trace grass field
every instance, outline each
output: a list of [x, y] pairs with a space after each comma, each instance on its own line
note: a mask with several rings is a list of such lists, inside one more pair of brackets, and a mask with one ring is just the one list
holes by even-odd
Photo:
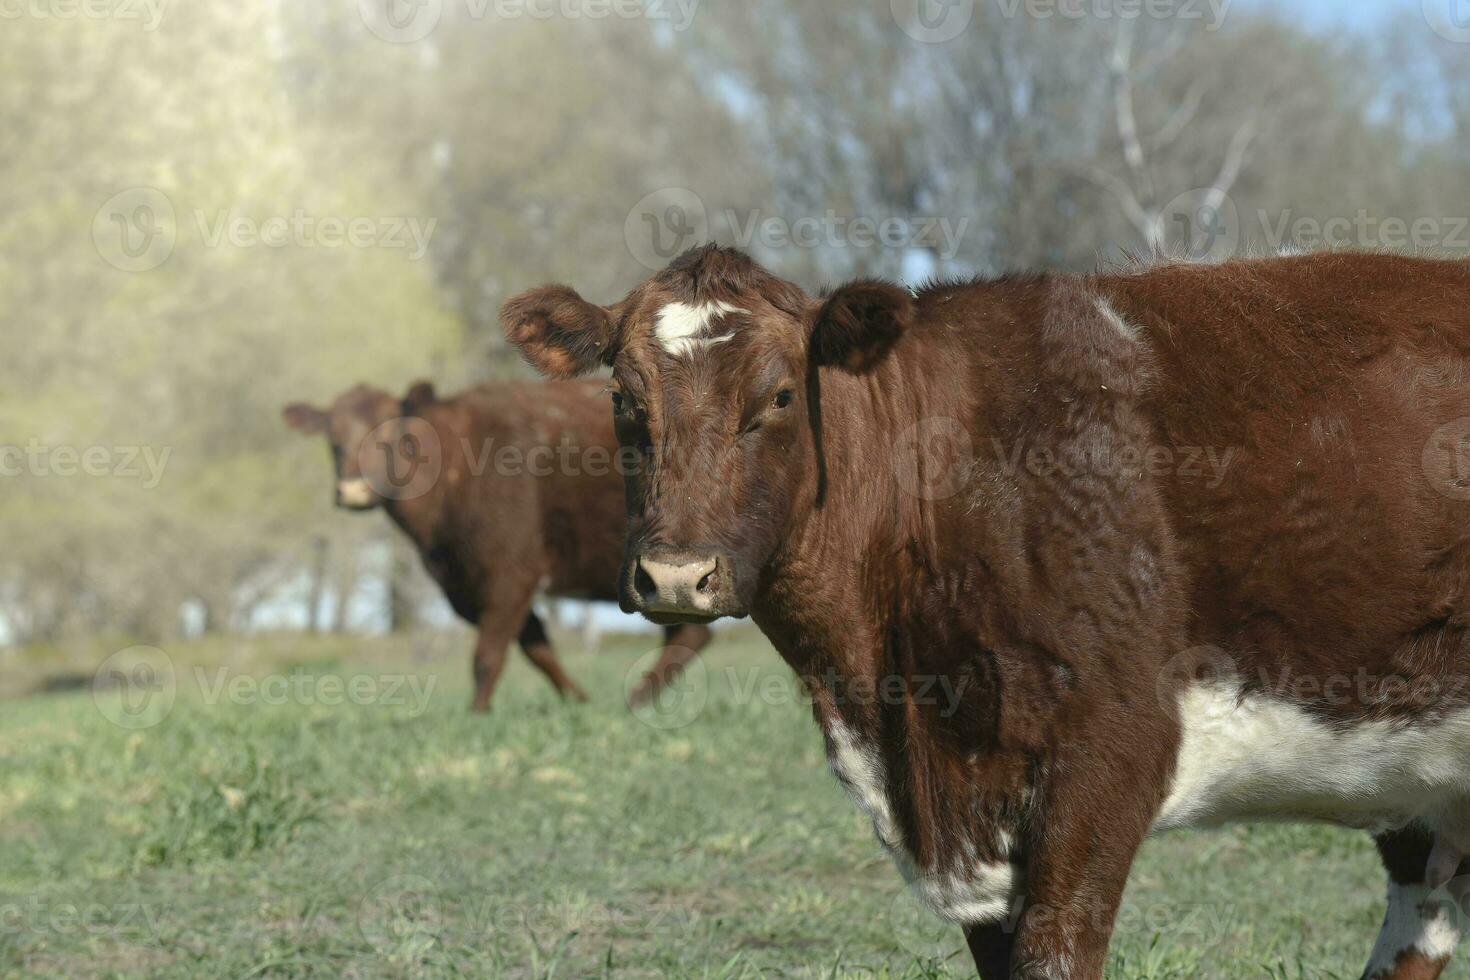
[[[755, 633], [722, 632], [679, 702], [640, 719], [622, 705], [625, 678], [652, 643], [642, 637], [610, 642], [598, 654], [568, 653], [568, 668], [595, 694], [592, 705], [562, 705], [522, 659], [512, 660], [490, 718], [468, 715], [467, 634], [386, 640], [253, 638], [113, 657], [107, 664], [143, 687], [94, 692], [89, 677], [101, 655], [0, 655], [8, 698], [0, 701], [0, 975], [100, 976], [887, 977], [971, 976], [957, 931], [919, 914], [861, 818], [826, 771], [820, 737], [785, 668]], [[1109, 975], [1128, 978], [1357, 977], [1381, 919], [1382, 877], [1366, 837], [1320, 828], [1256, 827], [1151, 840], [1135, 866]]]

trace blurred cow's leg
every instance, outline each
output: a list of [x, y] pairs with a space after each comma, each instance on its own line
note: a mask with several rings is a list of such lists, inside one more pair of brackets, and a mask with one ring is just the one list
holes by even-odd
[[472, 708], [474, 712], [484, 712], [488, 710], [491, 698], [504, 666], [506, 657], [506, 650], [512, 637], [513, 627], [507, 625], [505, 611], [493, 609], [482, 614], [479, 625], [479, 633], [473, 661], [473, 673], [475, 684], [475, 692]]
[[665, 640], [660, 659], [644, 676], [638, 687], [629, 697], [629, 704], [636, 705], [646, 703], [654, 697], [660, 689], [680, 673], [688, 663], [694, 659], [711, 638], [711, 630], [707, 626], [694, 624], [664, 627]]
[[1456, 900], [1462, 898], [1459, 882], [1452, 882], [1448, 889], [1432, 890], [1424, 879], [1433, 844], [1430, 832], [1412, 824], [1409, 828], [1377, 836], [1376, 841], [1388, 875], [1388, 905], [1383, 924], [1362, 980], [1436, 980], [1445, 968], [1463, 933], [1463, 913]]
[[527, 611], [519, 636], [519, 643], [528, 659], [547, 677], [562, 697], [569, 696], [578, 701], [584, 702], [589, 699], [584, 690], [565, 673], [550, 642], [543, 623], [533, 611]]

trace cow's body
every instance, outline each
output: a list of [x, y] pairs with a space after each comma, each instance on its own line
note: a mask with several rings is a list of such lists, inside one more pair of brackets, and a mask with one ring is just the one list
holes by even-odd
[[[809, 577], [783, 576], [752, 612], [800, 674], [821, 677], [831, 661], [878, 676], [942, 674], [969, 683], [963, 709], [950, 719], [903, 701], [869, 706], [817, 702], [835, 772], [867, 809], [934, 911], [960, 922], [1011, 915], [1029, 874], [1084, 875], [1093, 836], [1115, 842], [1120, 856], [1148, 829], [1249, 819], [1319, 819], [1387, 834], [1419, 821], [1437, 833], [1470, 820], [1470, 663], [1462, 623], [1470, 608], [1470, 507], [1427, 479], [1422, 458], [1436, 428], [1470, 414], [1470, 268], [1354, 255], [1207, 266], [1168, 266], [1135, 275], [942, 287], [919, 296], [919, 319], [874, 374], [822, 379], [830, 506], [814, 510], [813, 554], [848, 553]], [[954, 419], [933, 437], [968, 444], [972, 469], [962, 484], [873, 493], [872, 473], [906, 429], [926, 419]], [[1085, 811], [1090, 830], [1066, 833], [1052, 867], [1026, 868], [1026, 835], [1047, 832], [1038, 790]], [[852, 628], [852, 607], [870, 611], [860, 633]]]
[[[902, 327], [888, 348], [810, 371], [805, 388], [810, 433], [779, 437], [816, 457], [777, 544], [751, 580], [729, 533], [706, 514], [669, 519], [655, 485], [640, 539], [664, 546], [673, 526], [700, 548], [722, 547], [720, 572], [746, 586], [717, 582], [707, 606], [749, 612], [812, 691], [832, 767], [926, 905], [966, 927], [982, 976], [1100, 978], [1114, 916], [1137, 845], [1152, 830], [1246, 819], [1323, 820], [1374, 832], [1390, 874], [1390, 909], [1366, 975], [1373, 980], [1435, 978], [1460, 937], [1459, 911], [1428, 899], [1470, 847], [1470, 483], [1460, 483], [1470, 421], [1470, 264], [1358, 254], [1329, 254], [1081, 277], [1043, 277], [933, 286], [906, 300], [861, 283], [814, 306], [811, 349], [829, 364], [893, 305]], [[676, 264], [614, 310], [677, 302], [749, 314], [717, 348], [678, 359], [625, 321], [615, 364], [643, 400], [681, 398], [687, 378], [723, 377], [720, 356], [765, 363], [783, 311], [794, 308], [781, 283], [715, 249]], [[959, 697], [934, 696], [936, 678]]]
[[[624, 534], [624, 494], [615, 440], [606, 416], [604, 385], [594, 382], [488, 383], [442, 399], [427, 388], [400, 401], [370, 389], [353, 389], [333, 409], [352, 419], [334, 445], [366, 439], [342, 454], [350, 471], [342, 482], [384, 510], [413, 543], [425, 567], [458, 616], [479, 630], [474, 660], [475, 709], [487, 709], [511, 640], [518, 640], [524, 652], [562, 694], [585, 700], [586, 694], [562, 669], [540, 620], [530, 608], [534, 594], [595, 600], [614, 600]], [[664, 656], [634, 693], [634, 701], [648, 698], [709, 640], [706, 627], [667, 629]], [[404, 457], [380, 475], [362, 475], [354, 466], [369, 466], [384, 452]], [[423, 468], [428, 479], [409, 478], [415, 466]], [[390, 471], [400, 474], [403, 486], [396, 489]]]

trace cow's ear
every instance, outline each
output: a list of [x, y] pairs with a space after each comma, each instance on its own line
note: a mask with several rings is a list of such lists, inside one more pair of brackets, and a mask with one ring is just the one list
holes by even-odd
[[434, 402], [436, 398], [436, 392], [432, 383], [426, 380], [419, 380], [412, 384], [402, 400], [402, 409], [405, 415], [411, 415]]
[[844, 285], [817, 303], [811, 335], [811, 361], [817, 365], [837, 367], [859, 375], [870, 370], [882, 360], [914, 318], [914, 299], [907, 289], [881, 281], [863, 280]]
[[285, 406], [281, 414], [286, 425], [308, 435], [320, 434], [327, 426], [328, 414], [324, 411], [301, 402], [295, 402]]
[[617, 327], [612, 310], [587, 302], [568, 286], [552, 285], [533, 289], [510, 299], [501, 309], [501, 320], [507, 339], [518, 348], [527, 361], [544, 375], [563, 378], [581, 375], [613, 362], [617, 352]]

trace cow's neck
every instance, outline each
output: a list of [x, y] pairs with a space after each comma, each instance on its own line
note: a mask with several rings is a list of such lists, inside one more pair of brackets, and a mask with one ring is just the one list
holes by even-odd
[[408, 499], [389, 499], [384, 504], [384, 509], [390, 518], [415, 544], [423, 553], [431, 550], [436, 543], [446, 516], [443, 498], [444, 489], [437, 485], [423, 495]]
[[825, 480], [808, 488], [808, 501], [775, 561], [769, 567], [753, 617], [800, 676], [821, 679], [836, 674], [841, 684], [873, 683], [913, 665], [890, 664], [887, 638], [912, 616], [910, 565], [939, 562], [934, 502], [904, 484], [894, 471], [895, 448], [906, 438], [925, 435], [924, 424], [967, 417], [964, 409], [945, 400], [965, 387], [945, 384], [938, 373], [956, 370], [957, 359], [912, 344], [906, 352], [896, 351], [871, 373], [857, 377], [837, 370], [823, 371], [820, 380], [820, 448]]

